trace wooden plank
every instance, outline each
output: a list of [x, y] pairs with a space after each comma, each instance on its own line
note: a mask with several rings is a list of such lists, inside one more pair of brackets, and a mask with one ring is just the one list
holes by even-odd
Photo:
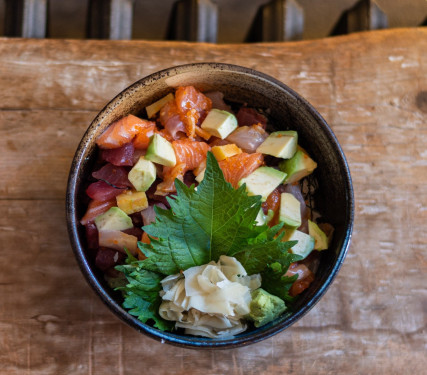
[[41, 110], [14, 110], [0, 111], [0, 149], [2, 149], [0, 175], [0, 199], [65, 199], [65, 191], [70, 165], [80, 139], [95, 116], [96, 112], [85, 111]]
[[[2, 95], [1, 108], [73, 108], [99, 111], [112, 97], [133, 82], [153, 72], [175, 65], [194, 62], [211, 61], [233, 63], [260, 70], [282, 80], [314, 101], [318, 97], [330, 105], [334, 105], [332, 93], [335, 83], [357, 76], [361, 82], [370, 83], [372, 75], [376, 74], [379, 81], [396, 77], [396, 62], [390, 60], [388, 56], [403, 56], [402, 65], [416, 61], [425, 65], [427, 50], [427, 29], [413, 29], [389, 30], [373, 33], [363, 33], [315, 41], [259, 44], [229, 45], [198, 44], [179, 42], [111, 41], [107, 44], [102, 41], [54, 40], [39, 40], [29, 43], [24, 40], [4, 39], [0, 45], [1, 66], [0, 71], [0, 87], [8, 88]], [[353, 68], [353, 64], [363, 65], [364, 74]], [[339, 65], [348, 67], [342, 71], [334, 68]], [[398, 72], [404, 77], [410, 68]]]
[[[418, 264], [416, 252], [393, 265], [393, 270], [383, 272], [389, 261], [395, 259], [395, 254], [385, 252], [378, 261], [369, 256], [372, 250], [363, 248], [357, 238], [351, 249], [361, 251], [359, 255], [352, 251], [338, 278], [325, 296], [308, 315], [290, 329], [266, 341], [244, 348], [217, 352], [188, 350], [164, 345], [141, 335], [113, 316], [84, 282], [70, 249], [63, 221], [63, 201], [5, 201], [0, 203], [0, 227], [1, 241], [0, 268], [7, 271], [0, 274], [0, 332], [0, 362], [4, 374], [21, 374], [27, 372], [33, 374], [103, 374], [107, 372], [131, 374], [137, 372], [143, 365], [145, 374], [168, 374], [173, 366], [175, 374], [284, 374], [376, 373], [399, 374], [422, 373], [425, 360], [423, 345], [425, 341], [422, 299], [423, 281], [420, 275], [426, 265]], [[18, 258], [8, 254], [22, 254], [22, 261], [10, 261]], [[417, 273], [407, 269], [407, 264], [418, 268]], [[404, 286], [398, 276], [406, 272]], [[381, 293], [371, 293], [379, 287]]]
[[[426, 366], [426, 311], [427, 234], [425, 230], [427, 219], [427, 126], [427, 32], [419, 29], [358, 34], [313, 42], [245, 46], [239, 47], [202, 45], [196, 52], [190, 43], [67, 41], [48, 41], [0, 40], [0, 150], [0, 270], [0, 372], [6, 374], [135, 374], [143, 369], [146, 374], [203, 374], [332, 374], [404, 374], [423, 373]], [[356, 201], [356, 218], [352, 244], [342, 270], [326, 295], [305, 317], [288, 330], [266, 341], [243, 348], [218, 352], [189, 350], [163, 345], [142, 335], [120, 322], [99, 300], [82, 278], [68, 242], [64, 214], [64, 196], [69, 165], [80, 138], [96, 113], [117, 92], [137, 78], [170, 65], [198, 59], [226, 61], [256, 68], [288, 83], [316, 106], [334, 130], [348, 159], [353, 178]], [[146, 50], [144, 65], [140, 54]]]
[[[286, 82], [309, 100], [320, 112], [330, 124], [344, 148], [353, 170], [366, 172], [373, 169], [362, 162], [374, 154], [377, 158], [375, 164], [382, 168], [389, 162], [384, 153], [392, 158], [383, 180], [375, 182], [380, 186], [400, 178], [406, 179], [407, 174], [395, 173], [395, 165], [413, 177], [405, 183], [418, 184], [418, 177], [424, 172], [423, 140], [417, 135], [424, 134], [425, 105], [422, 98], [427, 84], [427, 71], [424, 46], [426, 38], [415, 41], [411, 50], [404, 49], [399, 43], [390, 45], [392, 39], [399, 41], [401, 37], [393, 37], [387, 32], [375, 33], [375, 38], [365, 34], [349, 37], [352, 47], [339, 58], [325, 54], [323, 50], [303, 42], [297, 53], [297, 43], [292, 48], [295, 59], [287, 64], [272, 64], [265, 67], [269, 73]], [[40, 199], [47, 198], [62, 199], [65, 189], [68, 166], [72, 156], [80, 138], [96, 113], [115, 93], [99, 90], [99, 85], [93, 85], [93, 78], [86, 76], [84, 72], [86, 65], [94, 65], [98, 57], [94, 56], [93, 60], [72, 62], [68, 65], [77, 68], [70, 91], [61, 98], [64, 89], [56, 85], [54, 89], [45, 87], [45, 79], [24, 79], [23, 75], [33, 73], [20, 70], [24, 63], [11, 63], [9, 74], [0, 75], [0, 84], [5, 84], [4, 80], [9, 78], [15, 82], [12, 89], [3, 93], [6, 108], [0, 111], [0, 147], [8, 151], [1, 156], [4, 167], [0, 171], [0, 198], [26, 199], [35, 198]], [[115, 74], [109, 74], [108, 62], [100, 62], [93, 75], [101, 74], [102, 67], [106, 69], [95, 81], [104, 82], [104, 87], [114, 86], [119, 80]], [[48, 60], [46, 71], [52, 81], [61, 82], [60, 67], [66, 70], [65, 62], [61, 56], [55, 60]], [[34, 80], [43, 92], [35, 96], [41, 109], [28, 110], [34, 105], [22, 85]], [[168, 43], [150, 43], [153, 49], [151, 69], [156, 70], [162, 67], [158, 61]], [[291, 52], [285, 44], [269, 53], [273, 61], [283, 61]], [[256, 45], [253, 59], [255, 68], [260, 68], [263, 58], [259, 54], [264, 47]], [[114, 70], [126, 72], [130, 68], [129, 61], [116, 61]], [[98, 96], [98, 107], [94, 107], [97, 100], [81, 102], [83, 86], [88, 90], [87, 98]], [[176, 43], [176, 50], [187, 54], [189, 45], [184, 43]], [[405, 147], [405, 158], [400, 158], [400, 147], [409, 140], [412, 151]], [[73, 110], [42, 110], [56, 106], [69, 107]], [[73, 41], [72, 45], [86, 46], [95, 42]], [[344, 45], [342, 38], [334, 38], [337, 49]], [[37, 144], [30, 136], [36, 127], [38, 136]], [[90, 106], [88, 110], [72, 109], [73, 105]], [[409, 40], [419, 35], [420, 30], [412, 30]], [[8, 93], [16, 89], [25, 94], [12, 96]], [[12, 51], [11, 47], [4, 59], [7, 65]], [[56, 41], [50, 41], [49, 49], [59, 46]], [[412, 157], [419, 159], [407, 166]], [[372, 39], [376, 39], [377, 47], [372, 47]], [[100, 48], [96, 41], [96, 51], [109, 48]], [[125, 83], [122, 79], [120, 84], [126, 86], [132, 79]], [[8, 105], [14, 105], [16, 109], [7, 109]], [[129, 45], [127, 41], [117, 46]], [[0, 49], [5, 50], [4, 44], [0, 44]], [[304, 46], [307, 54], [301, 53]], [[136, 41], [130, 45], [141, 45]]]

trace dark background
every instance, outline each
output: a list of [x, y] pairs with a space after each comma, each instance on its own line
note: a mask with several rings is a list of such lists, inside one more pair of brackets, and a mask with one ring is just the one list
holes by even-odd
[[[218, 43], [236, 43], [243, 42], [253, 19], [259, 6], [268, 3], [270, 0], [213, 0], [219, 7]], [[175, 0], [135, 0], [133, 31], [133, 39], [161, 40], [165, 38], [171, 12]], [[49, 25], [49, 33], [51, 38], [85, 38], [86, 11], [88, 0], [50, 0]], [[327, 36], [343, 11], [353, 6], [358, 0], [298, 0], [299, 5], [304, 9], [305, 18], [304, 39], [313, 39]], [[427, 16], [427, 0], [376, 0], [378, 4], [388, 16], [389, 27], [411, 27], [418, 26]], [[4, 0], [0, 0], [0, 35], [3, 35], [4, 21]]]

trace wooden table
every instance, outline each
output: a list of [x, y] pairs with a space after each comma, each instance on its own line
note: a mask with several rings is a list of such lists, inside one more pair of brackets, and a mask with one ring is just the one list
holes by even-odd
[[[44, 40], [0, 39], [0, 271], [0, 374], [156, 374], [400, 374], [423, 374], [427, 367], [426, 308], [427, 304], [427, 29], [395, 29], [306, 42], [245, 45], [216, 45], [173, 42]], [[66, 230], [64, 200], [68, 170], [77, 144], [96, 113], [117, 93], [136, 80], [162, 68], [195, 61], [213, 61], [239, 64], [265, 72], [286, 83], [307, 98], [326, 119], [339, 139], [349, 162], [355, 189], [356, 215], [353, 239], [346, 261], [332, 287], [310, 313], [289, 329], [265, 341], [248, 347], [224, 351], [195, 351], [161, 344], [136, 332], [117, 319], [100, 301], [84, 280], [73, 257]]]

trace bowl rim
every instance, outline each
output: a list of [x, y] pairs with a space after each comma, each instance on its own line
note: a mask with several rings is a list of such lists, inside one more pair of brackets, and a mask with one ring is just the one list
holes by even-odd
[[[347, 254], [352, 235], [354, 220], [354, 195], [350, 170], [341, 146], [332, 130], [323, 118], [311, 104], [299, 94], [282, 82], [273, 77], [259, 71], [238, 65], [224, 63], [200, 62], [173, 66], [153, 73], [135, 82], [116, 95], [97, 115], [91, 123], [82, 138], [77, 148], [71, 165], [67, 183], [66, 200], [66, 216], [68, 232], [73, 251], [80, 269], [88, 283], [103, 302], [117, 317], [138, 331], [162, 343], [168, 343], [176, 346], [194, 349], [225, 349], [245, 346], [268, 338], [284, 330], [289, 327], [311, 310], [325, 293], [335, 278]], [[276, 324], [267, 324], [264, 329], [255, 331], [224, 339], [211, 339], [179, 335], [169, 332], [163, 332], [144, 323], [132, 316], [115, 301], [104, 289], [91, 268], [89, 262], [84, 253], [77, 229], [80, 224], [76, 216], [76, 191], [78, 172], [84, 161], [84, 152], [89, 145], [100, 120], [108, 111], [112, 111], [126, 93], [130, 93], [141, 85], [143, 86], [151, 81], [155, 81], [164, 76], [172, 76], [180, 74], [196, 69], [206, 67], [212, 70], [230, 71], [244, 74], [267, 81], [294, 98], [321, 126], [339, 159], [341, 172], [345, 181], [346, 214], [345, 221], [345, 233], [339, 253], [330, 273], [324, 282], [307, 303], [294, 313], [286, 317]]]

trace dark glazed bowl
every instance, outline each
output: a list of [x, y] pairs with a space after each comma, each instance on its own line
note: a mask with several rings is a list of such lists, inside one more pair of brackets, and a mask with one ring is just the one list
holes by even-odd
[[[325, 121], [309, 103], [286, 85], [271, 77], [257, 71], [234, 65], [214, 63], [199, 63], [174, 67], [153, 74], [136, 82], [113, 99], [96, 117], [83, 137], [74, 157], [68, 180], [66, 208], [69, 235], [74, 252], [81, 269], [88, 282], [111, 311], [128, 324], [143, 333], [159, 341], [190, 348], [229, 348], [247, 345], [265, 339], [286, 329], [308, 312], [323, 295], [335, 277], [342, 264], [349, 246], [353, 226], [354, 204], [352, 184], [349, 169], [343, 152], [335, 136]], [[293, 129], [298, 131], [301, 146], [306, 149], [318, 164], [315, 174], [319, 184], [316, 201], [318, 210], [335, 228], [334, 236], [329, 250], [322, 252], [320, 264], [315, 280], [311, 285], [299, 298], [294, 307], [293, 311], [260, 328], [248, 331], [230, 339], [216, 340], [160, 331], [139, 321], [122, 308], [120, 296], [109, 288], [104, 280], [101, 272], [92, 263], [86, 246], [84, 228], [79, 222], [85, 211], [85, 194], [86, 182], [96, 157], [95, 148], [95, 139], [114, 121], [128, 114], [138, 114], [143, 108], [164, 96], [178, 86], [193, 85], [202, 91], [217, 90], [223, 92], [226, 99], [259, 108], [270, 109], [270, 121], [276, 129]]]

